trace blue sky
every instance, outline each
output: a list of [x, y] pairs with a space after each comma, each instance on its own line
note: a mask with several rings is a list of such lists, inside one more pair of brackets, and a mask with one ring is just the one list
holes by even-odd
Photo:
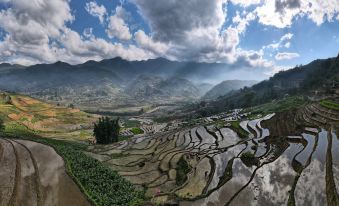
[[61, 60], [72, 64], [76, 64], [91, 60], [100, 60], [119, 56], [128, 60], [144, 60], [152, 58], [162, 57], [178, 61], [221, 62], [236, 66], [240, 68], [245, 67], [256, 68], [265, 75], [300, 64], [305, 64], [315, 59], [333, 57], [339, 54], [339, 4], [337, 0], [322, 1], [318, 0], [219, 0], [212, 1], [198, 0], [185, 1], [177, 0], [168, 1], [156, 0], [88, 0], [84, 1], [68, 0], [0, 0], [0, 62], [18, 63], [27, 65], [39, 63], [50, 63]]

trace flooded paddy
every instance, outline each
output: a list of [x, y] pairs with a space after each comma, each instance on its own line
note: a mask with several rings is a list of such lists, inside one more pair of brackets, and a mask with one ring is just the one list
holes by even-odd
[[[122, 143], [124, 148], [99, 151], [98, 148], [91, 148], [92, 154], [103, 155], [119, 152], [120, 156], [112, 156], [103, 162], [136, 185], [145, 188], [147, 197], [153, 202], [158, 204], [171, 203], [187, 206], [196, 205], [220, 206], [227, 205], [338, 205], [339, 163], [339, 141], [335, 131], [331, 124], [308, 124], [304, 127], [300, 119], [290, 120], [295, 122], [288, 125], [277, 125], [274, 113], [258, 119], [241, 121], [240, 125], [248, 134], [247, 138], [240, 138], [236, 132], [230, 127], [210, 124], [176, 130], [161, 134], [144, 137], [140, 140], [135, 139]], [[308, 110], [300, 113], [297, 117], [308, 116]], [[314, 115], [306, 121], [317, 123]], [[294, 124], [299, 125], [297, 130], [290, 127]], [[289, 131], [288, 136], [281, 133]], [[273, 130], [269, 123], [274, 125]]]

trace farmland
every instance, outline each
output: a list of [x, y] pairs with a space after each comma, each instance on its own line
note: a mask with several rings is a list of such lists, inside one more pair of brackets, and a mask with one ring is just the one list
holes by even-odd
[[[90, 146], [87, 155], [97, 159], [104, 164], [117, 172], [136, 186], [145, 190], [146, 199], [158, 204], [169, 203], [183, 205], [235, 205], [264, 204], [287, 205], [338, 205], [339, 164], [338, 159], [339, 144], [335, 127], [338, 122], [339, 113], [316, 103], [305, 105], [301, 104], [295, 112], [284, 111], [270, 114], [257, 118], [234, 122], [228, 126], [218, 122], [198, 125], [187, 128], [179, 128], [167, 132], [135, 138], [109, 146]], [[247, 134], [247, 137], [240, 137], [240, 130], [242, 135]]]
[[[37, 144], [41, 147], [54, 148], [55, 156], [62, 159], [63, 170], [72, 178], [69, 184], [75, 184], [74, 191], [83, 198], [84, 204], [100, 205], [136, 205], [177, 204], [185, 206], [198, 205], [237, 205], [262, 204], [291, 205], [338, 205], [339, 155], [338, 129], [339, 115], [338, 111], [324, 105], [320, 102], [308, 102], [303, 100], [291, 99], [244, 110], [239, 110], [210, 117], [198, 119], [184, 124], [178, 120], [161, 126], [159, 130], [155, 130], [157, 123], [152, 121], [138, 118], [126, 121], [125, 126], [130, 126], [129, 131], [138, 135], [119, 137], [119, 142], [106, 145], [89, 145], [86, 141], [89, 137], [67, 136], [74, 130], [67, 130], [72, 123], [78, 120], [83, 124], [95, 120], [96, 116], [77, 111], [73, 118], [63, 119], [63, 113], [69, 113], [75, 109], [52, 106], [26, 97], [13, 95], [10, 103], [3, 98], [1, 113], [5, 120], [5, 129], [3, 134], [6, 138], [1, 141], [1, 148], [7, 147], [8, 142], [18, 147], [17, 142], [27, 145], [26, 153], [32, 153], [31, 170], [43, 173], [43, 169], [34, 168], [34, 148], [28, 145]], [[59, 123], [39, 130], [27, 123], [34, 117], [50, 118], [51, 113], [55, 114], [52, 120]], [[27, 194], [32, 201], [44, 201], [41, 193], [36, 189]], [[23, 118], [16, 120], [12, 118], [14, 113], [20, 113]], [[75, 132], [83, 133], [87, 129], [82, 127]], [[37, 179], [37, 172], [33, 172], [31, 180]], [[31, 187], [38, 188], [38, 183], [32, 183]], [[13, 189], [3, 193], [13, 194]], [[65, 135], [62, 141], [57, 135]], [[15, 184], [12, 180], [5, 184]], [[51, 138], [55, 132], [57, 138]], [[50, 194], [58, 196], [58, 192]], [[11, 178], [16, 179], [12, 172]], [[40, 108], [50, 108], [45, 111]], [[19, 158], [12, 154], [12, 158]]]

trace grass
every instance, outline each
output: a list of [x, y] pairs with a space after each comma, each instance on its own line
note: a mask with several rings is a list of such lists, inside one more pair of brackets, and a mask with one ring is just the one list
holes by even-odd
[[262, 114], [264, 115], [273, 113], [278, 112], [286, 111], [291, 109], [294, 108], [298, 108], [306, 104], [307, 102], [307, 100], [303, 97], [297, 96], [293, 96], [295, 97], [289, 97], [281, 100], [275, 101], [265, 104], [254, 107], [251, 110], [252, 114], [256, 115], [257, 114]]
[[232, 122], [231, 123], [231, 129], [235, 131], [241, 139], [242, 138], [247, 138], [249, 134], [248, 133], [248, 132], [243, 129], [240, 125], [240, 121], [234, 121]]
[[337, 103], [326, 100], [322, 100], [320, 103], [321, 105], [329, 109], [333, 109], [334, 110], [339, 111], [339, 104], [337, 104]]
[[133, 127], [132, 129], [131, 127], [131, 132], [136, 135], [138, 134], [142, 134], [145, 132], [143, 130], [137, 127]]
[[128, 140], [132, 137], [134, 136], [118, 136], [118, 142], [126, 140]]
[[135, 127], [139, 127], [140, 126], [140, 122], [136, 120], [126, 120], [124, 126], [124, 127], [128, 128]]
[[187, 179], [187, 174], [191, 171], [191, 167], [189, 166], [187, 162], [184, 158], [183, 155], [179, 160], [177, 166], [176, 185], [177, 184], [179, 186], [185, 183]]

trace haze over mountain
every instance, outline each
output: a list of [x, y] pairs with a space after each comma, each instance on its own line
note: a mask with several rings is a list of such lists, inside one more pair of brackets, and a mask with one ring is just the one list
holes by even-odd
[[238, 90], [246, 86], [247, 87], [249, 87], [257, 83], [257, 81], [251, 80], [226, 80], [216, 85], [206, 93], [203, 97], [205, 99], [214, 99], [227, 94], [232, 91]]
[[[0, 89], [19, 92], [35, 96], [47, 100], [64, 102], [65, 104], [88, 105], [95, 103], [111, 107], [127, 104], [136, 105], [151, 103], [168, 103], [180, 101], [188, 101], [197, 100], [207, 92], [213, 85], [206, 82], [213, 82], [216, 77], [220, 78], [224, 77], [228, 78], [232, 78], [234, 72], [239, 70], [226, 64], [216, 63], [179, 62], [171, 61], [161, 58], [144, 61], [129, 61], [118, 58], [99, 61], [89, 61], [83, 64], [76, 65], [72, 65], [62, 62], [57, 62], [53, 64], [41, 64], [25, 67], [17, 65], [1, 64], [0, 83]], [[238, 89], [246, 85], [245, 83], [234, 87], [231, 86], [230, 89]]]

